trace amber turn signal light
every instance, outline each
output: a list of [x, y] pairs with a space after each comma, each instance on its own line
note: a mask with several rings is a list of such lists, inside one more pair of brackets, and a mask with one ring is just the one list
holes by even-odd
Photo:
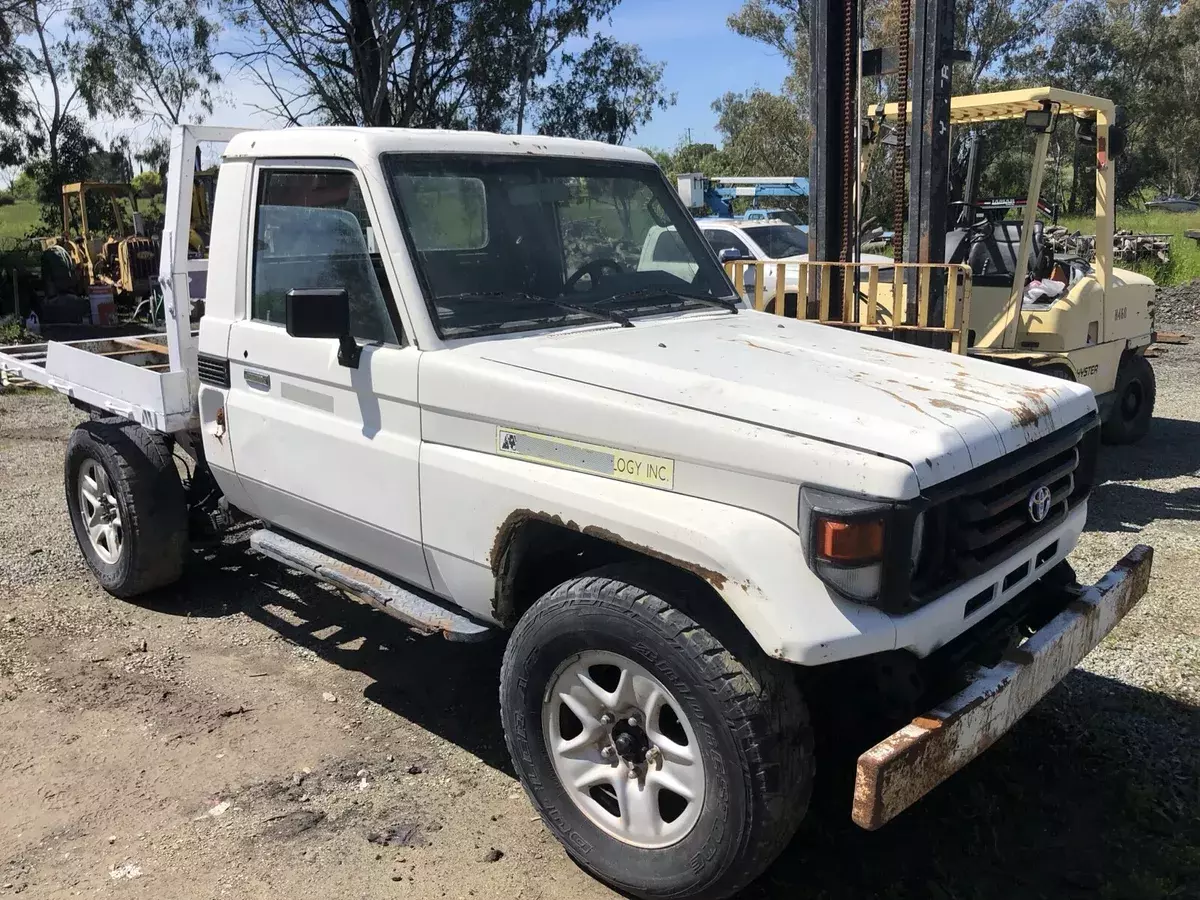
[[883, 550], [883, 520], [856, 520], [846, 521], [820, 517], [816, 523], [816, 549], [819, 557], [832, 562], [852, 565], [869, 563], [881, 559]]

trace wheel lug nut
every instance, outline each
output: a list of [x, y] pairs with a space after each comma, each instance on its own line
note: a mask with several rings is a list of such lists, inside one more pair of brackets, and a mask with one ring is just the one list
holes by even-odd
[[639, 724], [639, 718], [635, 715], [631, 715], [628, 719], [628, 724], [632, 727], [637, 727]]
[[606, 712], [601, 715], [600, 720], [601, 724], [608, 726], [614, 724], [614, 716], [610, 713]]
[[629, 780], [636, 780], [638, 777], [638, 772], [636, 768], [630, 767], [628, 772], [628, 776]]
[[603, 746], [600, 751], [602, 757], [606, 759], [611, 758], [614, 749], [610, 746]]

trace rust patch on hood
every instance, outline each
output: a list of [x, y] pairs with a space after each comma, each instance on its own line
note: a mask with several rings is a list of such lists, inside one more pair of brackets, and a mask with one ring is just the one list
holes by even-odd
[[1015, 424], [1021, 427], [1036, 427], [1043, 417], [1049, 417], [1051, 413], [1050, 407], [1044, 395], [1052, 389], [1046, 388], [1024, 389], [1021, 394], [1024, 399], [1018, 402], [1016, 407], [1011, 410]]
[[930, 405], [936, 408], [969, 414], [973, 414], [975, 412], [967, 407], [948, 399], [942, 398], [934, 398], [930, 400]]
[[782, 350], [777, 348], [766, 346], [756, 342], [752, 338], [741, 337], [737, 338], [729, 339], [746, 345], [752, 348], [784, 355], [795, 355], [789, 350]]
[[913, 354], [872, 347], [871, 350], [873, 352], [906, 359], [913, 359], [920, 358]]

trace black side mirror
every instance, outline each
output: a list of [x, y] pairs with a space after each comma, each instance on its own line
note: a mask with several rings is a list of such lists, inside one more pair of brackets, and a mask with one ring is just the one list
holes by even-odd
[[718, 256], [719, 260], [722, 264], [733, 261], [741, 260], [744, 256], [738, 248], [726, 248], [719, 251]]
[[289, 336], [301, 338], [335, 338], [339, 340], [338, 361], [340, 365], [358, 369], [361, 356], [361, 348], [350, 334], [350, 314], [348, 294], [345, 289], [291, 289], [285, 297], [286, 330]]

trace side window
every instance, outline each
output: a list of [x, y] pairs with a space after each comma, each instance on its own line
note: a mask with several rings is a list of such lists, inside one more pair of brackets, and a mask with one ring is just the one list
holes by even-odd
[[285, 321], [285, 297], [289, 290], [310, 288], [345, 289], [349, 299], [352, 336], [368, 342], [398, 343], [389, 312], [392, 299], [364, 201], [354, 173], [340, 170], [265, 170], [260, 176], [256, 208], [256, 239], [254, 255], [251, 313], [253, 320], [283, 325]]
[[748, 259], [753, 257], [746, 244], [731, 232], [724, 230], [706, 230], [703, 234], [713, 250], [718, 255], [723, 250], [732, 248], [738, 250], [742, 257]]

